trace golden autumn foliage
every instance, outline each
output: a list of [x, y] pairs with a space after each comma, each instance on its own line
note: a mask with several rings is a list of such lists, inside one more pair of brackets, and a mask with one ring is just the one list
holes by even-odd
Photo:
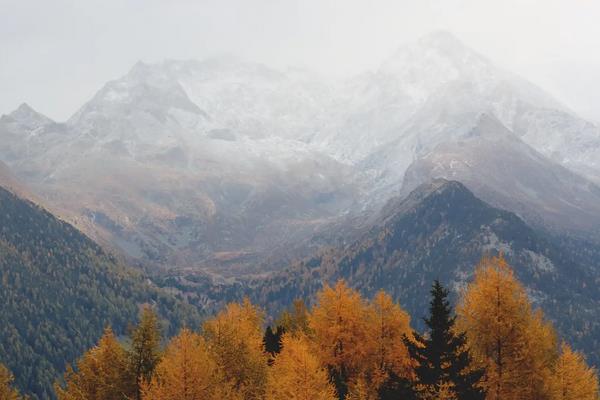
[[324, 365], [334, 371], [346, 380], [351, 381], [359, 375], [368, 363], [368, 333], [367, 306], [360, 294], [347, 286], [343, 281], [339, 281], [334, 287], [326, 286], [317, 296], [317, 304], [313, 309], [309, 319], [309, 325], [314, 337], [314, 345]]
[[556, 337], [553, 329], [544, 319], [541, 313], [533, 311], [524, 288], [517, 280], [503, 257], [485, 257], [476, 269], [474, 281], [469, 284], [458, 307], [458, 327], [467, 333], [468, 344], [476, 360], [486, 368], [485, 384], [488, 394], [486, 399], [495, 400], [548, 399], [546, 383], [550, 377], [552, 366], [556, 358]]
[[563, 343], [561, 346], [561, 353], [556, 363], [550, 384], [551, 400], [597, 400], [600, 398], [597, 373], [593, 368], [588, 367], [583, 357], [580, 353], [574, 352], [568, 345]]
[[377, 400], [378, 396], [371, 386], [367, 380], [364, 375], [358, 377], [350, 384], [348, 392], [343, 400]]
[[337, 398], [334, 387], [330, 381], [327, 370], [324, 368], [316, 354], [311, 351], [310, 345], [306, 337], [302, 335], [284, 334], [282, 341], [283, 349], [276, 358], [269, 374], [266, 395], [266, 400], [336, 400]]
[[179, 335], [171, 340], [162, 359], [156, 369], [151, 382], [142, 384], [142, 399], [147, 400], [210, 400], [233, 399], [239, 398], [231, 386], [227, 383], [221, 370], [209, 353], [207, 345], [203, 337], [185, 328]]
[[149, 382], [152, 378], [155, 369], [160, 360], [161, 355], [160, 352], [161, 336], [159, 326], [158, 315], [149, 307], [144, 307], [142, 311], [140, 321], [138, 325], [131, 333], [131, 345], [128, 354], [129, 361], [135, 384], [135, 399], [140, 400], [141, 396], [141, 388], [145, 382]]
[[69, 367], [65, 375], [66, 386], [64, 388], [58, 385], [55, 386], [59, 400], [123, 400], [133, 395], [133, 379], [128, 367], [127, 354], [114, 335], [111, 329], [107, 327], [97, 346], [91, 349], [78, 360], [76, 371]]
[[276, 324], [277, 326], [281, 326], [287, 333], [299, 333], [308, 334], [310, 330], [309, 325], [309, 311], [304, 301], [300, 299], [296, 299], [293, 303], [291, 309], [283, 311]]
[[14, 378], [12, 374], [4, 365], [0, 364], [0, 399], [5, 400], [20, 400], [21, 398], [18, 391], [12, 387], [12, 385]]
[[227, 380], [243, 395], [243, 399], [248, 400], [263, 399], [267, 378], [268, 358], [263, 348], [263, 313], [246, 298], [241, 304], [233, 303], [227, 305], [225, 309], [213, 318], [205, 322], [203, 326], [204, 336], [211, 350], [215, 355], [217, 362], [222, 369]]
[[448, 382], [444, 382], [438, 387], [434, 389], [429, 387], [428, 388], [422, 387], [420, 388], [419, 392], [422, 400], [460, 400], [456, 395], [452, 389], [452, 385]]
[[[283, 329], [277, 329], [277, 339], [285, 329], [280, 346], [268, 357], [263, 344], [264, 320], [262, 311], [248, 300], [229, 304], [218, 314], [204, 323], [199, 333], [186, 329], [170, 340], [163, 352], [156, 340], [152, 342], [153, 353], [162, 355], [150, 381], [142, 380], [142, 400], [337, 400], [417, 399], [422, 400], [457, 400], [465, 390], [469, 374], [461, 374], [459, 379], [430, 382], [423, 379], [428, 365], [442, 365], [437, 370], [460, 371], [448, 360], [444, 366], [436, 352], [415, 352], [412, 343], [417, 343], [419, 336], [411, 330], [409, 315], [382, 290], [368, 301], [340, 280], [333, 286], [326, 286], [317, 295], [316, 305], [309, 310], [302, 301], [296, 301], [290, 311], [284, 312], [278, 321]], [[477, 267], [474, 278], [464, 291], [458, 305], [456, 324], [446, 330], [461, 333], [461, 341], [455, 349], [446, 353], [455, 355], [461, 370], [476, 374], [477, 398], [489, 400], [600, 400], [597, 373], [585, 363], [583, 356], [564, 344], [559, 348], [555, 331], [540, 311], [533, 309], [523, 286], [517, 281], [511, 268], [502, 257], [485, 257]], [[58, 400], [130, 400], [136, 397], [136, 376], [140, 376], [139, 369], [108, 328], [99, 342], [78, 361], [76, 371], [70, 368], [65, 375], [66, 386], [56, 386]], [[10, 387], [11, 375], [0, 366], [0, 399], [15, 400], [21, 398]], [[481, 383], [488, 393], [478, 390]], [[485, 368], [484, 381], [479, 380], [483, 372]]]
[[412, 368], [409, 355], [403, 341], [403, 335], [411, 336], [410, 317], [383, 291], [376, 294], [372, 301], [368, 303], [363, 300], [359, 293], [349, 288], [342, 280], [333, 287], [326, 286], [318, 296], [318, 303], [313, 309], [309, 319], [309, 325], [316, 349], [325, 365], [333, 370], [349, 383], [349, 396], [368, 398], [374, 397], [379, 387], [386, 380], [389, 370], [402, 377], [410, 377]]
[[377, 388], [387, 376], [387, 371], [392, 371], [399, 376], [409, 378], [412, 374], [412, 365], [408, 351], [403, 340], [404, 336], [411, 337], [410, 316], [383, 291], [379, 291], [374, 297], [367, 307], [367, 339], [366, 345], [368, 350], [369, 363], [367, 371], [371, 376]]

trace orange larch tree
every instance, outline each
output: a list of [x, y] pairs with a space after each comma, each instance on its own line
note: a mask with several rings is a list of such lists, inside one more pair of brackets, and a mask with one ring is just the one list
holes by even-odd
[[267, 365], [268, 357], [263, 348], [263, 336], [262, 332], [263, 313], [246, 298], [241, 304], [233, 303], [228, 304], [223, 311], [213, 318], [206, 321], [203, 326], [203, 334], [211, 351], [214, 355], [217, 362], [222, 369], [227, 380], [238, 390], [242, 393], [244, 400], [258, 400], [264, 397], [265, 388], [267, 377]]
[[185, 328], [181, 333], [170, 341], [163, 358], [158, 365], [150, 383], [143, 381], [142, 386], [142, 397], [146, 400], [216, 400], [241, 398], [226, 380], [216, 361], [212, 359], [205, 341], [201, 336]]
[[77, 370], [69, 367], [65, 375], [66, 386], [55, 385], [56, 392], [59, 400], [121, 400], [134, 397], [134, 379], [128, 368], [127, 354], [113, 333], [111, 329], [107, 328], [97, 345], [84, 354], [77, 362]]
[[596, 400], [600, 399], [597, 371], [587, 365], [582, 354], [574, 351], [564, 342], [561, 346], [561, 353], [556, 363], [550, 385], [550, 390], [552, 394], [552, 400]]
[[474, 281], [468, 285], [457, 308], [458, 314], [457, 324], [459, 329], [466, 332], [468, 344], [476, 361], [486, 368], [485, 386], [487, 390], [487, 400], [498, 400], [548, 399], [546, 383], [557, 355], [556, 346], [556, 337], [553, 329], [544, 319], [541, 313], [533, 311], [524, 288], [515, 278], [512, 270], [502, 256], [499, 257], [484, 257], [476, 269]]
[[280, 316], [275, 325], [280, 326], [288, 333], [297, 334], [295, 333], [309, 334], [309, 311], [305, 302], [301, 299], [296, 299], [288, 310], [283, 311]]
[[368, 362], [369, 348], [373, 346], [369, 344], [367, 313], [368, 313], [366, 304], [358, 292], [348, 287], [343, 281], [339, 281], [334, 287], [326, 286], [317, 296], [317, 303], [313, 308], [309, 318], [309, 326], [312, 333], [315, 347], [323, 363], [329, 370], [335, 383], [339, 395], [343, 397], [347, 391], [348, 383], [360, 376]]
[[317, 356], [313, 353], [307, 338], [303, 335], [285, 334], [282, 339], [282, 350], [276, 358], [272, 367], [269, 372], [269, 376], [266, 393], [266, 400], [336, 400], [337, 398], [334, 386], [329, 379], [328, 371], [322, 366]]
[[364, 345], [368, 345], [368, 363], [366, 373], [371, 377], [373, 390], [376, 392], [391, 371], [399, 377], [410, 378], [412, 374], [411, 358], [402, 338], [412, 336], [412, 331], [410, 325], [410, 316], [398, 304], [394, 303], [391, 297], [383, 291], [379, 291], [369, 303], [367, 309], [367, 335], [368, 339]]

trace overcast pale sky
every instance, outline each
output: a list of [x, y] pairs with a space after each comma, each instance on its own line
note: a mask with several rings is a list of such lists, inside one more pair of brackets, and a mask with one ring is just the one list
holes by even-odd
[[166, 58], [187, 59], [226, 53], [278, 67], [292, 65], [304, 66], [326, 73], [344, 76], [375, 68], [399, 46], [433, 30], [442, 29], [451, 31], [466, 43], [504, 67], [512, 70], [538, 84], [585, 117], [600, 121], [600, 0], [280, 0], [0, 0], [0, 114], [10, 112], [23, 101], [58, 121], [67, 119], [107, 81], [123, 75], [138, 60], [150, 62]]

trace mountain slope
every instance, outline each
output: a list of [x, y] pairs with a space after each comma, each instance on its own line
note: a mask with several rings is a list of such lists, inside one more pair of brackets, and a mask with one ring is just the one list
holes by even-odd
[[[248, 264], [278, 244], [295, 240], [326, 220], [336, 216], [352, 202], [357, 191], [352, 179], [353, 172], [346, 166], [321, 153], [313, 151], [297, 139], [268, 134], [261, 122], [254, 127], [253, 114], [264, 109], [249, 110], [237, 119], [228, 114], [229, 105], [213, 103], [209, 114], [192, 102], [179, 81], [189, 76], [197, 78], [196, 87], [204, 83], [232, 101], [236, 94], [228, 92], [239, 86], [237, 69], [209, 63], [181, 63], [154, 65], [138, 64], [125, 76], [106, 85], [65, 124], [47, 123], [31, 131], [29, 122], [18, 110], [0, 119], [0, 159], [5, 160], [18, 177], [46, 199], [53, 209], [65, 210], [64, 216], [97, 241], [147, 265], [195, 267], [219, 267], [227, 275], [222, 259], [228, 259], [227, 265]], [[276, 100], [268, 97], [262, 100], [271, 105], [281, 104], [289, 82], [278, 75], [250, 65], [243, 68], [241, 78], [252, 80], [239, 90], [254, 93], [264, 86], [278, 93]], [[280, 115], [284, 120], [271, 129], [276, 132], [290, 120]], [[203, 74], [214, 78], [218, 82], [205, 82]], [[254, 82], [247, 74], [258, 73]], [[247, 99], [248, 106], [258, 104]], [[285, 85], [276, 90], [273, 85]]]
[[491, 204], [518, 213], [530, 223], [563, 232], [567, 231], [600, 233], [600, 188], [587, 180], [545, 157], [526, 144], [507, 129], [496, 118], [483, 114], [477, 119], [475, 124], [466, 134], [452, 141], [440, 143], [430, 152], [414, 161], [405, 172], [402, 191], [405, 196], [419, 185], [437, 178], [453, 179], [462, 182], [479, 197]]
[[395, 163], [401, 175], [411, 161], [429, 151], [441, 142], [447, 141], [459, 134], [479, 115], [486, 114], [493, 116], [530, 146], [545, 156], [596, 181], [600, 180], [600, 128], [580, 118], [541, 89], [522, 78], [495, 66], [489, 59], [469, 48], [449, 32], [435, 32], [399, 48], [395, 55], [384, 61], [376, 72], [355, 78], [341, 93], [339, 116], [333, 113], [333, 121], [317, 140], [324, 140], [324, 147], [353, 163], [378, 157], [377, 152], [396, 142], [398, 157]]
[[323, 283], [344, 279], [367, 296], [371, 296], [379, 289], [385, 289], [410, 312], [417, 324], [427, 305], [428, 289], [434, 279], [439, 279], [457, 292], [472, 275], [474, 266], [485, 253], [502, 251], [514, 268], [519, 279], [525, 284], [534, 303], [542, 308], [557, 324], [559, 331], [587, 353], [594, 362], [600, 361], [596, 345], [600, 333], [599, 308], [600, 297], [593, 282], [600, 281], [598, 271], [600, 252], [591, 246], [586, 256], [575, 255], [558, 241], [530, 228], [515, 214], [492, 207], [477, 198], [461, 184], [454, 181], [437, 180], [430, 184], [421, 186], [404, 199], [393, 199], [357, 240], [345, 246], [324, 249], [314, 256], [296, 264], [292, 267], [267, 279], [253, 281], [246, 293], [273, 311], [278, 311], [295, 298], [311, 299]]
[[[402, 47], [375, 71], [341, 81], [331, 81], [303, 69], [278, 69], [230, 58], [184, 61], [170, 60], [153, 64], [137, 63], [127, 74], [106, 84], [65, 123], [54, 123], [25, 105], [0, 119], [0, 159], [50, 206], [94, 239], [142, 264], [170, 268], [203, 269], [229, 276], [255, 272], [255, 266], [274, 251], [311, 237], [316, 230], [350, 214], [378, 209], [404, 185], [409, 190], [430, 177], [427, 164], [434, 160], [473, 156], [457, 146], [467, 144], [489, 153], [492, 143], [502, 143], [504, 158], [524, 161], [504, 170], [490, 163], [480, 163], [477, 171], [488, 180], [485, 192], [470, 179], [473, 169], [457, 176], [485, 200], [508, 209], [548, 227], [567, 228], [589, 234], [597, 225], [598, 195], [590, 181], [600, 182], [600, 129], [576, 115], [535, 85], [498, 67], [448, 33], [437, 32]], [[478, 126], [482, 114], [496, 120], [499, 126], [482, 133], [482, 143], [476, 145], [468, 136], [489, 126]], [[522, 181], [533, 165], [537, 187], [506, 190], [510, 180]], [[540, 181], [551, 184], [552, 191], [538, 191]], [[424, 179], [404, 182], [422, 173]]]
[[0, 292], [0, 360], [14, 372], [19, 387], [37, 399], [52, 398], [52, 384], [64, 370], [67, 363], [75, 360], [98, 339], [106, 325], [111, 325], [118, 333], [124, 333], [128, 325], [136, 320], [140, 304], [151, 303], [164, 315], [168, 315], [167, 328], [172, 332], [186, 321], [191, 324], [198, 320], [196, 311], [173, 297], [147, 283], [145, 278], [121, 265], [93, 242], [71, 226], [30, 202], [20, 198], [0, 187], [0, 281], [2, 285]]
[[35, 196], [16, 178], [8, 166], [0, 160], [0, 187], [1, 187], [19, 196], [19, 197], [31, 200], [34, 200]]

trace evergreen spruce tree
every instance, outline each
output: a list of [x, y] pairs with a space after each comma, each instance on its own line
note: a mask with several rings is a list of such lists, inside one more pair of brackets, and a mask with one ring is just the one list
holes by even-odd
[[379, 400], [417, 400], [417, 396], [411, 382], [407, 378], [399, 376], [392, 371], [388, 371], [387, 378], [380, 387], [378, 391]]
[[131, 333], [131, 348], [129, 352], [130, 368], [132, 373], [135, 378], [135, 392], [137, 400], [141, 400], [141, 391], [142, 383], [151, 381], [154, 371], [160, 360], [161, 356], [160, 352], [161, 336], [158, 318], [155, 312], [149, 307], [145, 307], [142, 312], [139, 324]]
[[269, 326], [266, 329], [263, 341], [266, 352], [274, 356], [280, 353], [282, 347], [281, 342], [282, 336], [285, 331], [283, 327], [279, 326], [278, 325], [274, 332], [272, 328], [273, 327]]
[[424, 399], [446, 397], [450, 391], [460, 400], [484, 400], [485, 392], [477, 385], [484, 375], [484, 370], [470, 368], [471, 358], [465, 346], [466, 338], [465, 333], [458, 333], [454, 331], [455, 320], [448, 299], [448, 292], [436, 279], [431, 290], [432, 299], [430, 303], [430, 317], [424, 320], [429, 330], [429, 335], [425, 337], [414, 332], [414, 342], [405, 337], [405, 342], [411, 356], [416, 362], [415, 373], [417, 378], [416, 389], [420, 397]]

